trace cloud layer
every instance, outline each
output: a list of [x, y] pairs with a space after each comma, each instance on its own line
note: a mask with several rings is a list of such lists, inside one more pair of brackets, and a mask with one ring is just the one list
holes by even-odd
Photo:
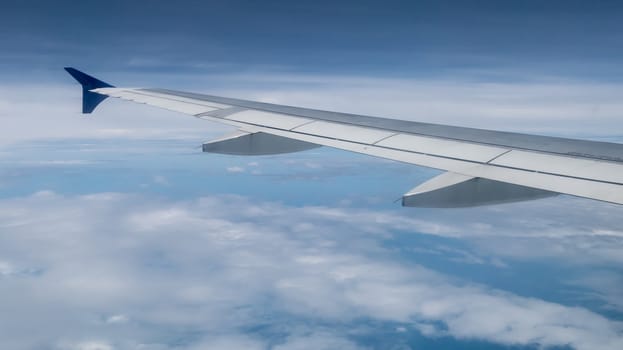
[[29, 197], [0, 201], [0, 244], [2, 311], [0, 322], [2, 348], [32, 348], [54, 344], [60, 349], [117, 349], [220, 348], [297, 349], [314, 343], [319, 348], [357, 348], [366, 346], [358, 332], [366, 332], [363, 324], [370, 321], [396, 325], [395, 332], [420, 332], [430, 337], [449, 336], [458, 339], [475, 339], [509, 345], [569, 345], [578, 349], [615, 349], [623, 346], [622, 325], [585, 309], [519, 296], [445, 275], [414, 263], [397, 262], [382, 242], [407, 222], [390, 214], [318, 207], [292, 207], [268, 202], [252, 203], [240, 196], [219, 196], [180, 201], [110, 193], [69, 197], [43, 191]]

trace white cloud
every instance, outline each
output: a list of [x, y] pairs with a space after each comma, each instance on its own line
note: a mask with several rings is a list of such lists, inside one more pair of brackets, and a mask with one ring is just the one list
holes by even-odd
[[224, 335], [220, 335], [208, 337], [199, 343], [188, 348], [191, 350], [220, 350], [224, 349], [239, 350], [262, 350], [266, 349], [266, 344], [258, 340], [239, 334], [228, 334]]
[[241, 173], [245, 172], [245, 168], [238, 166], [233, 166], [231, 167], [227, 167], [226, 170], [227, 172], [232, 173]]
[[80, 165], [84, 165], [93, 164], [93, 161], [74, 159], [69, 160], [48, 160], [26, 161], [22, 161], [17, 164], [41, 166], [65, 166]]
[[241, 81], [252, 81], [271, 82], [273, 87], [262, 91], [225, 89], [227, 95], [242, 95], [247, 98], [258, 99], [271, 103], [286, 104], [353, 113], [436, 123], [444, 123], [475, 127], [523, 131], [527, 132], [577, 134], [585, 135], [598, 134], [613, 135], [609, 129], [617, 125], [617, 116], [623, 112], [623, 105], [618, 98], [620, 85], [616, 83], [607, 83], [538, 78], [496, 83], [457, 79], [442, 78], [425, 80], [340, 76], [320, 76], [276, 74], [246, 74], [236, 78]]
[[4, 276], [8, 276], [13, 274], [16, 272], [15, 271], [13, 267], [10, 263], [4, 261], [0, 261], [0, 277]]
[[623, 312], [623, 289], [620, 287], [623, 286], [623, 276], [616, 272], [607, 269], [600, 271], [593, 271], [590, 273], [568, 281], [567, 283], [572, 286], [579, 286], [585, 288], [584, 292], [576, 293], [578, 299], [588, 298], [591, 299], [595, 298], [600, 299], [605, 302], [604, 309], [608, 311], [614, 311]]
[[292, 336], [287, 339], [285, 343], [275, 346], [273, 350], [304, 350], [308, 349], [323, 350], [331, 350], [335, 349], [348, 350], [364, 349], [361, 347], [349, 340], [341, 337], [338, 337], [330, 333], [312, 333], [314, 334]]
[[113, 350], [114, 348], [110, 345], [104, 342], [96, 341], [88, 341], [84, 342], [78, 343], [77, 344], [67, 347], [61, 347], [61, 349], [76, 350]]
[[[210, 76], [210, 83], [206, 85], [203, 76], [190, 81], [186, 90], [201, 90], [206, 86], [220, 86], [213, 94], [261, 100], [270, 102], [384, 117], [486, 128], [543, 133], [592, 136], [610, 136], [618, 129], [623, 108], [620, 96], [621, 85], [617, 83], [543, 79], [491, 83], [471, 80], [442, 78], [425, 80], [385, 78], [358, 76], [339, 76], [297, 75], [280, 73], [268, 74], [256, 74]], [[0, 120], [3, 126], [0, 139], [5, 142], [43, 138], [68, 138], [111, 137], [134, 138], [196, 137], [225, 132], [230, 128], [148, 106], [110, 99], [102, 104], [94, 114], [86, 116], [80, 114], [80, 88], [67, 76], [67, 84], [46, 86], [34, 85], [22, 85], [0, 86]], [[239, 88], [249, 83], [262, 89]]]
[[153, 182], [156, 184], [165, 186], [170, 184], [168, 180], [165, 176], [161, 175], [156, 175], [154, 176], [153, 177]]
[[[296, 349], [308, 343], [321, 348], [358, 348], [351, 334], [313, 324], [354, 324], [361, 318], [401, 324], [407, 329], [417, 328], [427, 335], [486, 340], [502, 344], [570, 345], [578, 349], [617, 349], [623, 347], [623, 325], [585, 309], [526, 297], [455, 279], [410, 262], [395, 262], [394, 253], [381, 245], [393, 231], [407, 226], [410, 231], [424, 229], [434, 232], [454, 232], [452, 227], [438, 228], [418, 219], [383, 212], [315, 207], [290, 207], [272, 203], [252, 203], [238, 196], [205, 197], [184, 202], [117, 194], [67, 196], [48, 194], [0, 201], [0, 220], [5, 226], [0, 232], [0, 252], [9, 262], [18, 258], [27, 266], [41, 266], [43, 274], [28, 279], [2, 279], [4, 291], [0, 307], [12, 309], [11, 317], [0, 316], [0, 327], [8, 336], [0, 339], [0, 348], [29, 348], [36, 344], [68, 343], [129, 349], [144, 344], [164, 350], [182, 338], [188, 348], [266, 348], [269, 344], [286, 349]], [[268, 325], [269, 336], [241, 334], [239, 330]], [[98, 342], [81, 341], [90, 334], [105, 334]], [[32, 330], [26, 338], [22, 330]], [[277, 324], [284, 326], [270, 333]]]
[[177, 137], [196, 138], [219, 133], [219, 130], [229, 130], [226, 127], [188, 117], [179, 118], [179, 114], [147, 106], [110, 99], [101, 105], [93, 115], [81, 115], [80, 110], [80, 86], [69, 82], [67, 85], [50, 86], [34, 85], [24, 85], [0, 86], [0, 122], [3, 126], [0, 132], [0, 140], [1, 144], [37, 139], [60, 138], [166, 138]]
[[111, 316], [106, 319], [106, 323], [113, 324], [117, 324], [124, 323], [128, 322], [128, 317], [125, 315], [121, 314], [117, 314]]

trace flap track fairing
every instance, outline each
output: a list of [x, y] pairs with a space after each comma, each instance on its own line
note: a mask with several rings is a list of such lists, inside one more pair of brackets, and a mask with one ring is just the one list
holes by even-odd
[[268, 155], [288, 153], [303, 151], [319, 147], [319, 145], [279, 136], [258, 132], [252, 133], [239, 131], [234, 134], [212, 141], [203, 144], [202, 147], [203, 152], [224, 154], [233, 155]]
[[470, 207], [515, 202], [533, 200], [558, 195], [558, 193], [524, 186], [481, 178], [446, 172], [422, 184], [405, 194], [402, 198], [402, 205], [408, 207], [451, 208]]

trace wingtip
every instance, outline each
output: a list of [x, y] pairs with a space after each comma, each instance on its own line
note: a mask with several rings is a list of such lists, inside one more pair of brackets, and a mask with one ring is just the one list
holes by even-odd
[[83, 108], [82, 110], [83, 114], [90, 114], [95, 108], [100, 103], [108, 97], [106, 96], [92, 92], [93, 89], [109, 87], [114, 87], [114, 86], [91, 76], [83, 72], [72, 67], [64, 67], [65, 70], [77, 81], [81, 84], [83, 92]]
[[97, 88], [108, 87], [114, 87], [114, 86], [98, 79], [79, 70], [75, 68], [71, 67], [64, 67], [64, 71], [65, 70], [76, 80], [85, 88], [89, 90]]

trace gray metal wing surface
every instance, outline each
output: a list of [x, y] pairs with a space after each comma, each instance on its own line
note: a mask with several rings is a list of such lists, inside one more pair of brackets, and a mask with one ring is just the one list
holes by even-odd
[[91, 78], [104, 85], [100, 86], [90, 81], [87, 90], [82, 80], [84, 95], [92, 99], [94, 94], [101, 96], [95, 105], [108, 96], [176, 111], [203, 119], [228, 124], [238, 129], [236, 134], [205, 144], [204, 151], [231, 154], [273, 154], [299, 151], [319, 146], [326, 146], [446, 171], [447, 172], [414, 188], [403, 196], [403, 205], [430, 207], [462, 207], [519, 201], [545, 197], [561, 193], [623, 205], [623, 144], [523, 134], [364, 116], [162, 89], [128, 88], [113, 87], [78, 71], [82, 79]]

